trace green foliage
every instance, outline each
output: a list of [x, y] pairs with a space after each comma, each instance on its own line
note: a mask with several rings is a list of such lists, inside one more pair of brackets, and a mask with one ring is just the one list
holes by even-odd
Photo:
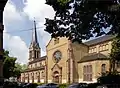
[[57, 0], [58, 2], [59, 3], [61, 4], [59, 5], [63, 5], [63, 6], [69, 2], [71, 0]]
[[[8, 78], [7, 79], [10, 77], [15, 77], [19, 78], [22, 71], [24, 71], [25, 67], [24, 65], [22, 66], [21, 64], [17, 63], [16, 62], [17, 58], [13, 57], [10, 57], [9, 55], [9, 51], [4, 51], [4, 57], [3, 70], [3, 74], [4, 78]], [[24, 69], [23, 70], [23, 68], [24, 68]]]
[[61, 84], [60, 83], [59, 88], [67, 88], [68, 86], [68, 84]]
[[112, 47], [110, 56], [112, 60], [113, 59], [116, 59], [114, 60], [120, 61], [120, 38], [118, 37], [114, 39], [112, 43]]
[[7, 56], [6, 55], [4, 60], [3, 67], [3, 74], [4, 78], [8, 78], [14, 75], [14, 71], [16, 58]]
[[37, 83], [37, 85], [42, 85], [46, 83], [44, 83]]
[[21, 64], [22, 70], [21, 72], [23, 72], [27, 69], [27, 65], [25, 64], [23, 64], [22, 66]]
[[[60, 36], [61, 37], [65, 37], [65, 36], [69, 38], [70, 40], [75, 41], [81, 42], [81, 40], [85, 39], [89, 39], [89, 38], [94, 36], [95, 35], [96, 37], [99, 36], [106, 34], [118, 34], [119, 37], [120, 35], [120, 17], [119, 13], [120, 15], [120, 3], [119, 5], [120, 0], [46, 0], [46, 4], [52, 6], [52, 7], [55, 11], [55, 15], [54, 19], [52, 19], [46, 18], [46, 20], [45, 27], [46, 25], [45, 31], [46, 31], [51, 34], [52, 37], [56, 37]], [[110, 30], [109, 31], [105, 28], [108, 28], [108, 26]]]
[[116, 67], [115, 66], [116, 62], [119, 62], [120, 60], [120, 37], [116, 37], [116, 39], [115, 37], [112, 43], [112, 47], [110, 55], [110, 61], [111, 66], [110, 69], [111, 67], [110, 71], [112, 72], [115, 72], [116, 71]]
[[20, 72], [24, 72], [27, 68], [27, 65], [25, 64], [21, 65], [23, 64], [17, 63], [16, 62], [15, 66], [17, 70], [20, 70]]

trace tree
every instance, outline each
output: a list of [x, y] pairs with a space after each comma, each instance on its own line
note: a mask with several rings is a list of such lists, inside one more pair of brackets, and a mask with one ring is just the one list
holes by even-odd
[[21, 65], [22, 67], [22, 71], [20, 72], [24, 72], [27, 68], [27, 65], [25, 64]]
[[4, 57], [3, 70], [3, 74], [4, 78], [8, 78], [7, 79], [12, 76], [14, 75], [14, 71], [16, 58], [12, 57], [9, 56], [9, 52], [8, 51], [4, 51]]
[[21, 76], [22, 68], [21, 64], [19, 63], [15, 63], [15, 67], [13, 73], [14, 71], [14, 77], [20, 78], [19, 77]]
[[3, 70], [3, 74], [4, 78], [8, 79], [10, 77], [15, 77], [19, 78], [21, 73], [23, 70], [22, 65], [20, 63], [16, 63], [17, 58], [13, 57], [10, 57], [9, 55], [9, 51], [6, 51], [5, 49], [4, 53], [4, 57]]
[[27, 65], [25, 64], [23, 64], [23, 65], [19, 63], [15, 63], [14, 74], [15, 77], [19, 78], [21, 76], [21, 72], [23, 72], [27, 69]]
[[100, 36], [106, 34], [118, 34], [116, 35], [120, 36], [120, 14], [120, 0], [46, 0], [46, 4], [52, 6], [53, 10], [54, 8], [55, 14], [54, 19], [46, 18], [46, 20], [45, 27], [46, 25], [45, 31], [46, 31], [51, 34], [52, 37], [56, 37], [60, 36], [61, 37], [65, 37], [65, 35], [69, 39], [73, 41], [77, 41], [80, 42], [84, 39], [85, 40], [90, 38], [91, 37], [96, 36], [94, 37]]
[[110, 65], [111, 63], [110, 71], [112, 72], [116, 72], [116, 66], [117, 62], [120, 62], [120, 37], [116, 37], [116, 39], [115, 37], [112, 43], [112, 47], [110, 55], [110, 63], [111, 61]]

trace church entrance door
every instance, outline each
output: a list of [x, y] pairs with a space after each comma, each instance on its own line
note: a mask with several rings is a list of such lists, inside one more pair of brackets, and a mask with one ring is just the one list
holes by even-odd
[[55, 83], [59, 83], [59, 76], [55, 76], [54, 79]]
[[58, 83], [60, 83], [59, 77], [60, 79], [59, 74], [59, 72], [57, 71], [55, 71], [53, 75], [53, 82]]

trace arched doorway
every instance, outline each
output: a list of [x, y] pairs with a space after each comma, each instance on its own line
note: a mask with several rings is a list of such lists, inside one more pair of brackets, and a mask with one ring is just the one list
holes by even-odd
[[58, 83], [60, 83], [60, 76], [58, 71], [55, 71], [53, 74], [53, 82]]

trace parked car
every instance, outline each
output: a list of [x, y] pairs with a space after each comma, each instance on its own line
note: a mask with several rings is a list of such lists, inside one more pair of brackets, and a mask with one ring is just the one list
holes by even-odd
[[26, 86], [25, 84], [23, 88], [36, 88], [38, 85], [35, 83], [27, 83]]
[[99, 86], [95, 87], [97, 88], [109, 88], [107, 86], [103, 85]]
[[26, 88], [24, 87], [28, 84], [26, 83], [18, 83], [18, 88]]
[[37, 86], [37, 88], [59, 88], [59, 85], [55, 83], [47, 83], [49, 84], [44, 84], [40, 86]]
[[69, 85], [69, 87], [67, 88], [86, 88], [87, 87], [87, 83], [76, 83]]
[[36, 88], [46, 88], [46, 84], [42, 84], [44, 85], [37, 86]]
[[88, 84], [88, 87], [86, 88], [96, 88], [102, 84], [96, 83], [92, 83]]

